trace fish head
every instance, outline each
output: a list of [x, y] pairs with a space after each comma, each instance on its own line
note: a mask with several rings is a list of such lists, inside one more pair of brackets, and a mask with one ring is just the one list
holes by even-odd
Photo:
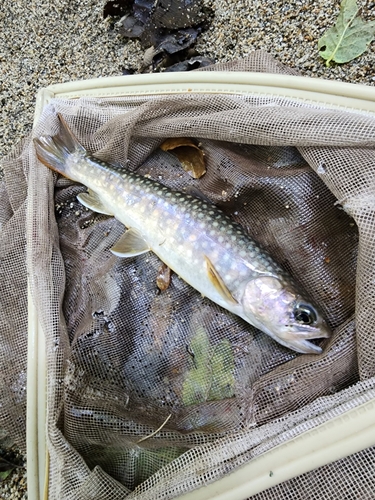
[[246, 284], [242, 298], [242, 305], [244, 313], [243, 317], [281, 344], [297, 352], [304, 353], [313, 353], [317, 354], [322, 352], [322, 348], [308, 340], [330, 337], [330, 331], [318, 308], [305, 298], [289, 284], [277, 277], [264, 275], [252, 280]]

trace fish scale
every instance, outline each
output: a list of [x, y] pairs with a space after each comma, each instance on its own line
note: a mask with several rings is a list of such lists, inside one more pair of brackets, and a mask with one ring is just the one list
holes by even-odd
[[321, 348], [308, 340], [328, 337], [330, 332], [319, 310], [295, 284], [292, 278], [253, 240], [245, 233], [241, 227], [213, 205], [184, 193], [173, 191], [157, 182], [126, 170], [122, 166], [109, 164], [90, 156], [78, 142], [61, 116], [59, 116], [61, 128], [57, 136], [43, 136], [34, 140], [37, 155], [41, 162], [63, 175], [86, 186], [90, 192], [78, 195], [78, 199], [86, 206], [99, 212], [114, 216], [128, 228], [122, 237], [111, 249], [115, 255], [126, 258], [152, 251], [184, 280], [206, 297], [268, 334], [282, 345], [303, 353], [321, 353]]

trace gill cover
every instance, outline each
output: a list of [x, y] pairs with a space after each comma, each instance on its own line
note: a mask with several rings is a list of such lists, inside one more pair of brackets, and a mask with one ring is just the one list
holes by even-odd
[[272, 276], [262, 276], [247, 283], [242, 299], [244, 313], [254, 325], [283, 345], [300, 353], [322, 353], [322, 348], [309, 341], [313, 339], [327, 338], [331, 335], [328, 327], [316, 307], [307, 301], [277, 278]]

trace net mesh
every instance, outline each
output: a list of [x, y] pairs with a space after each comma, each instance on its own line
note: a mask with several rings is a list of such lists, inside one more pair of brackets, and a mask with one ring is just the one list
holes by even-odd
[[285, 499], [291, 498], [295, 499], [318, 500], [322, 498], [334, 498], [342, 499], [359, 498], [367, 500], [373, 499], [375, 448], [369, 448], [360, 452], [329, 464], [292, 479], [251, 497], [254, 500], [265, 500], [278, 498]]
[[[183, 94], [146, 97], [55, 99], [45, 108], [32, 136], [58, 133], [57, 112], [62, 114], [81, 143], [98, 158], [117, 163], [177, 190], [198, 191], [243, 226], [309, 293], [323, 311], [333, 332], [321, 355], [299, 355], [279, 345], [259, 331], [210, 302], [172, 273], [169, 289], [159, 294], [155, 278], [161, 262], [151, 252], [131, 259], [118, 259], [109, 250], [125, 230], [115, 219], [86, 210], [75, 197], [86, 188], [56, 176], [37, 162], [30, 137], [3, 162], [5, 178], [1, 186], [1, 347], [1, 427], [6, 427], [22, 448], [25, 444], [25, 382], [27, 343], [27, 277], [46, 340], [47, 366], [47, 437], [50, 456], [49, 498], [172, 498], [217, 479], [268, 450], [374, 397], [375, 340], [372, 334], [374, 309], [373, 204], [375, 119], [370, 113], [331, 109], [281, 96], [257, 95]], [[290, 492], [311, 490], [310, 495], [293, 498], [317, 498], [315, 491], [322, 495], [324, 478], [334, 470], [338, 477], [347, 469], [371, 459], [372, 449], [319, 469], [320, 486], [316, 489], [316, 475], [307, 474], [258, 495], [262, 498], [290, 498]], [[196, 137], [205, 153], [207, 172], [200, 180], [193, 180], [172, 155], [157, 148], [167, 137]], [[293, 73], [258, 51], [246, 60], [216, 66], [209, 69]], [[200, 369], [198, 388], [192, 393], [189, 383]]]

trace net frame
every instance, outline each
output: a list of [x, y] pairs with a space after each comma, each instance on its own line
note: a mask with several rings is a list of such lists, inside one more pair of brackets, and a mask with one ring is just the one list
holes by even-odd
[[[222, 86], [226, 86], [227, 92], [231, 92], [238, 84], [237, 82], [240, 75], [226, 74], [224, 79], [227, 81]], [[44, 105], [46, 101], [50, 99], [53, 96], [51, 95], [58, 96], [60, 92], [58, 87], [52, 90], [48, 89], [43, 93], [39, 95], [39, 105]], [[182, 82], [180, 79], [182, 75], [177, 75], [177, 79], [179, 87], [178, 92], [191, 91], [192, 86], [198, 82], [196, 81], [190, 81], [184, 83], [184, 87], [182, 90]], [[113, 97], [114, 95], [118, 95], [118, 92], [124, 93], [123, 89], [120, 90], [115, 86], [105, 90], [105, 91], [101, 90], [97, 93], [103, 98], [105, 94], [109, 97]], [[369, 112], [368, 111], [369, 105], [368, 101], [365, 100], [361, 103], [356, 99], [354, 97], [354, 102], [348, 100], [353, 98], [349, 97], [344, 104], [349, 106], [355, 102], [355, 104], [359, 105], [362, 109], [366, 109], [365, 113]], [[71, 84], [64, 88], [60, 86], [60, 90], [61, 90], [63, 94], [65, 89], [66, 91], [65, 96], [72, 97], [77, 97], [81, 91], [76, 91], [71, 89]], [[147, 90], [136, 88], [140, 83], [134, 82], [135, 88], [132, 90], [136, 93], [141, 94], [148, 93], [152, 94], [158, 91], [154, 89], [152, 90], [148, 88]], [[207, 84], [207, 76], [205, 74], [203, 80], [206, 80], [203, 83], [208, 85], [208, 87], [211, 87], [211, 92], [215, 90], [216, 91], [222, 91], [222, 89], [219, 89], [220, 85], [210, 82], [212, 83]], [[95, 87], [99, 82], [90, 82], [88, 86], [92, 88], [90, 88], [81, 92], [87, 92], [87, 95], [91, 95], [96, 92]], [[163, 82], [159, 84], [164, 87], [164, 92], [170, 93], [172, 88], [168, 88], [168, 90], [165, 90], [165, 85], [170, 86], [170, 78], [168, 78], [167, 83]], [[306, 100], [305, 102], [309, 101], [313, 103], [315, 101], [311, 101], [312, 94], [309, 90], [304, 96]], [[279, 87], [275, 86], [275, 74], [272, 77], [272, 91], [275, 91], [275, 88], [279, 90]], [[245, 85], [249, 85], [249, 74], [244, 74], [246, 75], [242, 75], [247, 82]], [[228, 80], [231, 80], [232, 86], [232, 90], [228, 90]], [[77, 459], [75, 455], [73, 450], [71, 450], [71, 456], [72, 460]], [[364, 400], [357, 400], [354, 406], [362, 404]], [[90, 476], [94, 476], [101, 473], [96, 470], [95, 473], [91, 473]], [[41, 370], [39, 374], [41, 380], [43, 380], [43, 371]], [[201, 91], [206, 92], [208, 91], [208, 88], [201, 88]], [[315, 99], [321, 98], [321, 94], [317, 94], [319, 96], [315, 95]], [[290, 90], [289, 86], [285, 91], [286, 94], [288, 94]], [[192, 80], [199, 79], [200, 77], [193, 76]], [[30, 207], [32, 206], [33, 200], [29, 199]], [[280, 79], [277, 83], [281, 85], [283, 79]], [[372, 103], [373, 105], [375, 100], [373, 94], [372, 96]], [[39, 341], [42, 338], [39, 331], [38, 334]], [[116, 84], [119, 80], [115, 81], [112, 81], [112, 84]], [[287, 85], [290, 85], [290, 79], [287, 80]], [[260, 89], [256, 86], [255, 93]], [[202, 83], [198, 83], [198, 86], [202, 87]], [[330, 95], [329, 97], [325, 96], [327, 100], [330, 100]], [[261, 78], [256, 78], [258, 84], [260, 79]], [[251, 75], [258, 77], [264, 75]], [[104, 81], [100, 80], [100, 84], [102, 85]], [[35, 359], [30, 362], [35, 364]], [[347, 406], [343, 411], [343, 412], [347, 411]], [[43, 425], [41, 425], [39, 429], [43, 429]], [[293, 89], [292, 92], [296, 92], [296, 89]], [[126, 93], [130, 91], [128, 87]], [[161, 75], [164, 79], [165, 76], [166, 75]], [[238, 89], [236, 88], [236, 93], [238, 93]], [[162, 81], [161, 77], [158, 82]], [[347, 86], [345, 90], [349, 90]], [[350, 90], [354, 92], [354, 88]], [[42, 341], [39, 345], [43, 345]], [[111, 82], [106, 82], [107, 85]], [[159, 75], [152, 75], [158, 77]], [[247, 90], [245, 92], [249, 91], [247, 86]], [[40, 456], [43, 454], [41, 451]], [[136, 493], [131, 494], [134, 496]], [[314, 86], [317, 82], [314, 82]], [[354, 396], [351, 393], [350, 396]], [[371, 405], [367, 407], [371, 408]], [[174, 471], [172, 469], [171, 473]], [[163, 494], [165, 495], [165, 490]], [[32, 321], [29, 322], [32, 324]], [[171, 479], [171, 476], [168, 477]], [[264, 87], [262, 90], [264, 91]], [[368, 90], [366, 87], [366, 91]], [[54, 94], [51, 92], [55, 92]], [[364, 403], [365, 405], [368, 403]], [[306, 82], [303, 83], [306, 84]], [[358, 89], [355, 90], [358, 91]], [[42, 482], [39, 483], [42, 484]]]

